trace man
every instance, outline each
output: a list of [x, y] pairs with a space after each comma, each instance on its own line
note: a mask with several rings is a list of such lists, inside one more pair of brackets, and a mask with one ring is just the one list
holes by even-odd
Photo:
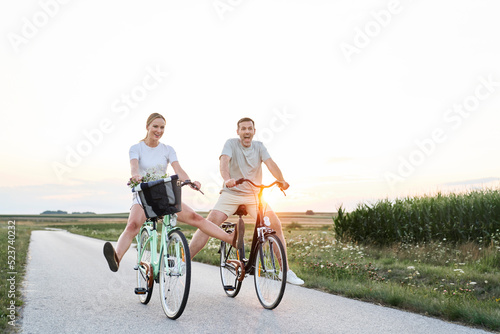
[[[254, 121], [249, 118], [241, 118], [237, 124], [237, 133], [240, 138], [233, 138], [226, 141], [220, 157], [220, 171], [224, 181], [224, 186], [218, 201], [206, 219], [219, 226], [236, 211], [239, 205], [246, 205], [247, 211], [255, 220], [258, 211], [256, 190], [250, 184], [246, 183], [236, 186], [236, 179], [247, 178], [258, 184], [262, 184], [262, 161], [271, 173], [282, 185], [283, 189], [287, 189], [290, 185], [285, 181], [280, 169], [270, 156], [262, 142], [252, 140], [256, 131]], [[207, 243], [209, 236], [197, 229], [190, 244], [191, 257], [194, 257]], [[272, 209], [267, 205], [266, 215], [270, 218], [271, 226], [276, 232], [286, 249], [286, 244], [279, 219]], [[304, 283], [291, 269], [287, 271], [287, 282], [293, 284], [300, 285]]]

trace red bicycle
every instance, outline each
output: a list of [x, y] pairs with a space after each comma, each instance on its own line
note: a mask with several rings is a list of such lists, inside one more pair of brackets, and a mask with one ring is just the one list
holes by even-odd
[[[220, 252], [220, 271], [222, 283], [225, 293], [230, 297], [234, 297], [239, 293], [243, 279], [249, 275], [254, 275], [254, 280], [256, 292], [259, 300], [263, 307], [267, 309], [273, 309], [278, 306], [283, 297], [286, 285], [287, 263], [285, 250], [281, 241], [277, 236], [275, 231], [270, 228], [269, 218], [264, 216], [262, 201], [262, 193], [264, 189], [269, 188], [276, 185], [280, 186], [280, 182], [276, 181], [269, 185], [258, 185], [247, 179], [239, 179], [235, 184], [241, 184], [247, 182], [259, 189], [258, 200], [258, 212], [251, 245], [249, 257], [245, 258], [245, 251], [244, 246], [239, 250], [235, 249], [229, 244], [221, 241]], [[242, 216], [247, 214], [245, 205], [240, 205], [238, 209], [235, 213], [239, 218], [242, 221]], [[235, 224], [227, 222], [220, 226], [227, 232], [233, 231]], [[242, 223], [238, 226], [244, 226]]]

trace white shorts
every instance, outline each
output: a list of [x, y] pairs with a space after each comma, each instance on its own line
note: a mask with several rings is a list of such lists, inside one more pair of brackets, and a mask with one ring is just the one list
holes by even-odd
[[142, 204], [142, 203], [140, 199], [140, 197], [139, 197], [137, 192], [133, 192], [133, 198], [132, 203], [130, 209], [136, 204], [137, 204], [141, 205], [142, 208]]
[[[235, 213], [240, 205], [245, 205], [248, 213], [251, 217], [256, 218], [258, 210], [258, 195], [245, 195], [247, 194], [238, 195], [224, 191], [223, 191], [213, 209], [221, 212], [225, 214], [229, 217]], [[264, 212], [268, 211], [272, 211], [271, 207], [263, 200], [262, 203]]]

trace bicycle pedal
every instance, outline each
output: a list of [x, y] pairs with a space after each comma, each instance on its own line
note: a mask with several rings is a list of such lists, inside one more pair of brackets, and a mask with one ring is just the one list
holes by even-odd
[[146, 294], [148, 290], [145, 288], [135, 288], [134, 290], [135, 294], [140, 295]]
[[225, 291], [234, 291], [235, 287], [234, 286], [226, 285], [223, 287]]

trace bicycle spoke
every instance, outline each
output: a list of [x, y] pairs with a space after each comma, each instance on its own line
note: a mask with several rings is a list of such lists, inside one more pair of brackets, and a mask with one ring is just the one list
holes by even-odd
[[[278, 238], [274, 235], [267, 235], [264, 241], [258, 248], [258, 254], [255, 265], [256, 271], [254, 275], [255, 288], [260, 302], [266, 308], [271, 309], [276, 307], [280, 302], [283, 296], [286, 283], [287, 282], [280, 279], [279, 275], [284, 271], [286, 272], [286, 260], [284, 250]], [[280, 254], [277, 258], [276, 254]]]
[[141, 263], [151, 263], [151, 245], [150, 232], [147, 228], [143, 228], [141, 232], [137, 247], [138, 252], [137, 267], [137, 287], [136, 292], [141, 293], [138, 295], [141, 303], [146, 304], [149, 302], [152, 295], [153, 286], [149, 286], [150, 282], [148, 267]]
[[189, 292], [191, 271], [189, 250], [187, 242], [183, 234], [179, 231], [175, 231], [170, 234], [164, 250], [164, 254], [161, 258], [160, 271], [160, 286], [161, 302], [165, 313], [169, 318], [174, 319], [178, 318], [182, 313], [186, 305]]
[[241, 287], [242, 282], [238, 281], [238, 273], [237, 269], [234, 264], [228, 261], [238, 259], [236, 249], [230, 245], [224, 242], [221, 242], [220, 255], [220, 270], [221, 280], [225, 293], [230, 297], [234, 297], [238, 294]]

